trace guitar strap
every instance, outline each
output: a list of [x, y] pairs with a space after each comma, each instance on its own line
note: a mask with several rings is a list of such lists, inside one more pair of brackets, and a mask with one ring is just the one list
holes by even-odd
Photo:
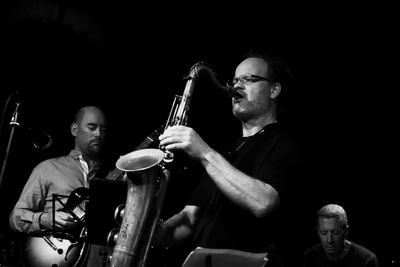
[[89, 167], [87, 162], [83, 159], [82, 154], [81, 154], [78, 156], [79, 162], [82, 168], [82, 172], [84, 177], [85, 182], [85, 186], [88, 187], [88, 179]]

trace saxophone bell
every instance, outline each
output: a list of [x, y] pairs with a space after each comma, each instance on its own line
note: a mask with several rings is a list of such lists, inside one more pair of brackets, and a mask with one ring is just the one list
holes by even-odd
[[120, 157], [116, 163], [116, 167], [121, 170], [125, 172], [129, 175], [132, 172], [143, 171], [153, 167], [159, 164], [163, 160], [164, 156], [163, 150], [158, 149], [149, 148], [145, 149], [137, 150]]

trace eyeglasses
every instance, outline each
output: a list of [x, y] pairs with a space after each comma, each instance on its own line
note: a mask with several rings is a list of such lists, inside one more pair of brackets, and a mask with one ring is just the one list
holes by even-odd
[[247, 73], [243, 74], [238, 77], [234, 78], [233, 79], [230, 83], [233, 85], [234, 85], [238, 82], [242, 83], [242, 84], [246, 85], [260, 81], [267, 81], [272, 82], [269, 78], [260, 76]]

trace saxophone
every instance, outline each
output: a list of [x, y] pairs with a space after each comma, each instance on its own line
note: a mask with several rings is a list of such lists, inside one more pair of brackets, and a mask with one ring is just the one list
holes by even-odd
[[[116, 167], [124, 173], [127, 184], [127, 197], [121, 225], [117, 236], [115, 237], [116, 241], [110, 261], [112, 267], [125, 267], [132, 266], [145, 267], [155, 230], [158, 224], [166, 192], [167, 187], [171, 174], [171, 164], [174, 160], [174, 156], [172, 152], [164, 150], [160, 148], [144, 148], [132, 152], [120, 157], [116, 163]], [[185, 89], [182, 96], [176, 95], [166, 123], [165, 128], [176, 125], [186, 125], [188, 116], [193, 89], [199, 76], [207, 78], [216, 86], [229, 94], [234, 89], [226, 87], [220, 85], [211, 68], [205, 62], [199, 62], [191, 67], [189, 75], [185, 77], [186, 83]]]

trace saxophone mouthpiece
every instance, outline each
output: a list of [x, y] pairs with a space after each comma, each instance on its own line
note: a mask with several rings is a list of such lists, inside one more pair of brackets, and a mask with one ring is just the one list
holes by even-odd
[[234, 87], [228, 85], [224, 87], [225, 93], [230, 97], [234, 98], [235, 100], [240, 98], [244, 98], [243, 97], [238, 91], [239, 90]]

